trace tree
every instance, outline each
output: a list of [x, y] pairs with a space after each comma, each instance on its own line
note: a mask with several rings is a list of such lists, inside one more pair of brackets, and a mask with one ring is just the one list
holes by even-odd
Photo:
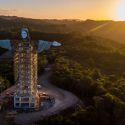
[[1, 92], [10, 86], [10, 84], [8, 80], [0, 76], [0, 92]]

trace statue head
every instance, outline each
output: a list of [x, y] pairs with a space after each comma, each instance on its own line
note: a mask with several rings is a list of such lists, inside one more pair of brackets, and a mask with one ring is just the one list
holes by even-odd
[[21, 38], [24, 39], [29, 39], [29, 32], [27, 28], [22, 28], [21, 31]]

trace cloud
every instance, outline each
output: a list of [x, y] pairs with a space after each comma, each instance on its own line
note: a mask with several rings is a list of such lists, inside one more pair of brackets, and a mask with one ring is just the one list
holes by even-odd
[[0, 15], [14, 15], [14, 13], [18, 10], [12, 9], [1, 9], [0, 7]]

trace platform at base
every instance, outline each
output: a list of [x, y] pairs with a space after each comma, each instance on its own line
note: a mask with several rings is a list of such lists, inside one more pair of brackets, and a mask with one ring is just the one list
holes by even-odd
[[24, 97], [14, 96], [14, 108], [17, 109], [36, 109], [38, 106], [38, 99], [37, 98], [32, 96]]

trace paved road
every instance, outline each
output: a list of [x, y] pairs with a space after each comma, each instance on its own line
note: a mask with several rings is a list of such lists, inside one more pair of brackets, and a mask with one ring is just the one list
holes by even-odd
[[42, 86], [42, 91], [47, 93], [51, 95], [55, 98], [55, 102], [54, 106], [47, 110], [37, 112], [27, 113], [23, 113], [16, 116], [15, 121], [18, 124], [25, 125], [29, 125], [33, 123], [31, 122], [37, 121], [44, 118], [45, 117], [50, 116], [54, 114], [58, 113], [63, 110], [69, 107], [76, 105], [79, 101], [79, 100], [76, 96], [69, 92], [61, 89], [53, 85], [49, 82], [49, 76], [51, 73], [52, 72], [48, 70], [44, 72], [44, 74], [39, 77], [39, 84], [43, 85]]

